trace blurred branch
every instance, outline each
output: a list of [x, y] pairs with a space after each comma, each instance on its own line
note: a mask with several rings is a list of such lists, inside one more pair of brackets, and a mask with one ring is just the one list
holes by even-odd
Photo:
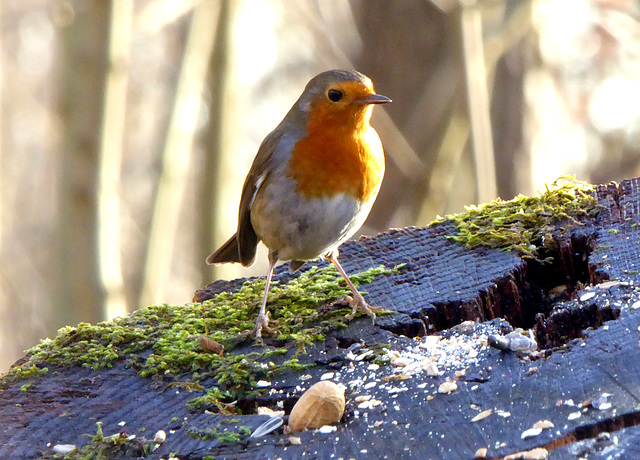
[[219, 21], [221, 2], [216, 0], [202, 0], [193, 11], [193, 16], [177, 86], [176, 94], [162, 155], [163, 160], [154, 207], [148, 245], [140, 304], [145, 305], [162, 301], [165, 287], [169, 281], [172, 265], [171, 261], [180, 217], [179, 211], [187, 184], [187, 171], [191, 160], [192, 150], [197, 121], [199, 100], [201, 100], [214, 43], [214, 38]]
[[482, 30], [482, 16], [477, 4], [470, 1], [462, 3], [461, 14], [461, 23], [464, 63], [466, 78], [468, 106], [472, 137], [473, 153], [475, 160], [478, 197], [479, 202], [485, 202], [497, 197], [495, 166], [491, 129], [489, 98], [487, 88], [487, 71], [485, 63]]
[[381, 107], [376, 110], [373, 119], [373, 124], [378, 132], [380, 137], [384, 142], [385, 151], [390, 158], [404, 175], [411, 180], [415, 180], [425, 174], [426, 166], [409, 143], [405, 135], [397, 126], [388, 114], [385, 108]]
[[193, 10], [195, 6], [201, 0], [182, 0], [178, 1], [156, 0], [145, 5], [138, 16], [137, 25], [144, 33], [153, 34], [157, 33], [166, 26], [176, 21]]
[[100, 164], [98, 188], [98, 217], [99, 271], [102, 285], [105, 292], [105, 314], [108, 319], [118, 316], [124, 316], [127, 312], [124, 291], [121, 261], [120, 220], [120, 190], [124, 131], [126, 120], [126, 100], [132, 28], [133, 0], [118, 0], [112, 2], [109, 42], [109, 65], [106, 84], [100, 151]]
[[112, 1], [92, 0], [83, 3], [83, 7], [77, 11], [73, 21], [63, 29], [60, 47], [62, 51], [60, 102], [59, 112], [60, 124], [63, 128], [59, 168], [60, 182], [57, 239], [53, 244], [58, 249], [55, 261], [58, 268], [56, 284], [56, 299], [54, 307], [55, 326], [75, 324], [80, 321], [97, 322], [103, 319], [103, 296], [96, 250], [98, 246], [97, 199], [97, 187], [99, 166], [100, 136], [104, 106], [105, 79], [108, 72], [109, 21], [104, 18], [110, 18]]
[[515, 10], [511, 12], [510, 16], [504, 20], [497, 32], [487, 37], [484, 42], [484, 56], [489, 76], [488, 81], [492, 80], [492, 76], [498, 61], [511, 49], [532, 31], [531, 16], [532, 0], [525, 0], [514, 6]]
[[[430, 108], [429, 104], [436, 96], [440, 97], [441, 103], [432, 104], [441, 108], [439, 113], [443, 116], [449, 111], [449, 119], [441, 143], [437, 148], [435, 161], [432, 168], [428, 171], [429, 177], [417, 221], [418, 225], [427, 223], [436, 215], [444, 214], [446, 206], [442, 198], [449, 196], [453, 185], [453, 179], [470, 135], [469, 115], [463, 115], [455, 97], [457, 85], [455, 79], [449, 78], [452, 83], [446, 88], [451, 90], [451, 98], [445, 100], [441, 93], [420, 98], [426, 102], [421, 105], [423, 114], [415, 113], [411, 120], [423, 120], [429, 112]], [[496, 33], [486, 38], [483, 48], [486, 65], [486, 81], [493, 81], [497, 63], [503, 56], [526, 36], [531, 31], [531, 1], [526, 1], [518, 5]], [[455, 68], [445, 71], [455, 74]], [[492, 84], [488, 91], [494, 90]], [[413, 132], [416, 128], [412, 128], [409, 132]], [[479, 198], [479, 202], [486, 201]], [[429, 93], [426, 87], [425, 92]]]
[[434, 216], [442, 214], [446, 204], [443, 199], [453, 187], [454, 173], [457, 169], [469, 137], [470, 129], [468, 116], [461, 107], [455, 107], [449, 118], [444, 137], [438, 151], [436, 159], [430, 172], [430, 178], [423, 202], [416, 221], [418, 225], [425, 225], [432, 220]]
[[203, 279], [211, 278], [211, 268], [204, 263], [204, 258], [221, 243], [228, 238], [230, 233], [235, 230], [236, 220], [230, 223], [224, 217], [228, 202], [238, 203], [238, 197], [231, 194], [228, 186], [230, 177], [234, 177], [234, 171], [237, 167], [237, 154], [231, 154], [237, 146], [233, 139], [236, 124], [242, 121], [238, 117], [240, 110], [234, 102], [241, 90], [236, 86], [238, 81], [234, 77], [233, 43], [232, 39], [240, 9], [245, 5], [239, 0], [221, 0], [220, 25], [215, 36], [215, 49], [210, 63], [209, 90], [211, 95], [209, 123], [207, 129], [205, 160], [200, 200], [201, 205], [204, 210], [200, 235], [199, 253], [202, 257], [200, 266]]

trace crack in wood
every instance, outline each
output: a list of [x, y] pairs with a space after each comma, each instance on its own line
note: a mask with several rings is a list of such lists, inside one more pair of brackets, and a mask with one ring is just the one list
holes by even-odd
[[412, 338], [447, 330], [465, 321], [487, 321], [498, 318], [505, 318], [514, 328], [533, 329], [540, 347], [544, 349], [558, 347], [576, 338], [583, 336], [583, 331], [588, 328], [598, 328], [606, 321], [617, 319], [621, 310], [601, 301], [582, 303], [577, 300], [577, 293], [587, 283], [598, 283], [607, 278], [589, 260], [596, 241], [596, 229], [591, 226], [574, 226], [567, 230], [559, 224], [557, 229], [549, 233], [545, 242], [545, 249], [541, 251], [541, 260], [529, 260], [497, 280], [490, 286], [480, 291], [475, 299], [466, 301], [456, 300], [429, 303], [409, 314], [395, 314], [393, 321], [380, 321], [379, 326], [397, 335], [402, 335]]

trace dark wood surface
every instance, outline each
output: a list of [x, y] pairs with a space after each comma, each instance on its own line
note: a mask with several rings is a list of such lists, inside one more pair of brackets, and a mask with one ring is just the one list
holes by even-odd
[[[271, 380], [272, 387], [281, 389], [286, 408], [307, 388], [329, 372], [347, 387], [347, 412], [334, 433], [300, 433], [301, 445], [289, 445], [281, 431], [260, 439], [228, 444], [188, 437], [188, 432], [215, 426], [230, 416], [190, 410], [184, 405], [195, 394], [167, 387], [169, 382], [146, 380], [122, 365], [96, 371], [76, 367], [10, 385], [0, 392], [0, 459], [36, 458], [58, 443], [85, 445], [96, 431], [95, 421], [102, 421], [105, 435], [122, 431], [150, 437], [161, 428], [169, 434], [166, 442], [146, 458], [165, 458], [176, 450], [180, 459], [219, 458], [473, 458], [478, 448], [486, 447], [488, 457], [498, 457], [537, 447], [546, 447], [550, 458], [637, 458], [640, 442], [640, 310], [629, 307], [639, 300], [640, 234], [639, 222], [640, 182], [636, 179], [598, 188], [598, 199], [603, 208], [597, 218], [556, 236], [560, 242], [554, 265], [540, 266], [509, 253], [486, 249], [468, 250], [444, 237], [454, 230], [450, 227], [402, 229], [344, 244], [340, 256], [349, 273], [380, 265], [408, 264], [400, 273], [381, 277], [363, 288], [371, 305], [382, 305], [398, 313], [381, 319], [373, 327], [367, 318], [354, 320], [347, 328], [330, 334], [326, 341], [309, 348], [300, 361], [318, 364], [301, 373], [289, 372]], [[368, 360], [354, 361], [348, 351], [369, 349], [383, 343], [399, 353], [419, 351], [423, 333], [440, 333], [450, 345], [440, 364], [441, 375], [431, 377], [425, 370], [404, 380], [393, 380], [402, 370], [391, 364], [378, 367]], [[544, 350], [531, 358], [481, 345], [489, 334], [500, 335], [513, 327], [532, 328]], [[195, 294], [201, 300], [221, 291], [236, 289], [244, 280], [216, 282]], [[228, 425], [255, 428], [268, 417], [246, 414]], [[522, 433], [543, 419], [555, 425], [534, 437], [522, 439]], [[588, 401], [608, 393], [609, 409], [597, 410]], [[357, 397], [366, 395], [381, 402], [373, 408], [358, 408]], [[458, 389], [450, 394], [437, 393], [445, 380], [456, 380]], [[274, 403], [277, 395], [268, 400], [239, 402], [245, 405]], [[486, 409], [493, 412], [481, 421], [471, 421]], [[291, 276], [280, 266], [277, 277], [284, 281]], [[619, 280], [600, 287], [582, 284]], [[22, 384], [33, 383], [29, 391], [21, 392]], [[563, 292], [551, 288], [565, 284]]]

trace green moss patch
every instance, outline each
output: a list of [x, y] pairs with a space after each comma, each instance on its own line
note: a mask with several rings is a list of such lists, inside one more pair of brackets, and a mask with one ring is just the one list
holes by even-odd
[[[345, 314], [350, 313], [350, 307], [327, 305], [348, 293], [346, 285], [332, 266], [320, 269], [314, 267], [284, 285], [273, 284], [268, 304], [279, 347], [247, 347], [254, 339], [245, 332], [252, 330], [257, 316], [265, 284], [264, 280], [248, 280], [236, 293], [221, 293], [203, 304], [171, 305], [156, 305], [141, 309], [126, 317], [93, 325], [82, 323], [75, 327], [62, 327], [54, 339], [46, 339], [28, 351], [25, 363], [13, 368], [0, 379], [0, 384], [45, 373], [49, 367], [62, 368], [74, 366], [83, 366], [95, 369], [109, 367], [123, 361], [144, 377], [161, 376], [186, 377], [190, 380], [178, 382], [189, 390], [202, 391], [198, 382], [207, 377], [214, 377], [218, 385], [214, 394], [204, 396], [237, 398], [256, 389], [256, 381], [287, 369], [299, 369], [303, 367], [295, 358], [275, 360], [273, 356], [285, 354], [288, 350], [323, 339], [326, 332], [346, 324]], [[376, 276], [397, 272], [401, 266], [390, 269], [381, 266], [350, 276], [355, 285], [371, 282]], [[213, 353], [203, 348], [199, 339], [205, 335], [205, 320], [210, 338], [225, 346], [225, 353]], [[233, 352], [241, 345], [252, 351], [244, 353]]]
[[453, 222], [459, 233], [449, 238], [470, 248], [474, 248], [482, 246], [517, 252], [525, 258], [539, 259], [539, 250], [543, 246], [543, 237], [562, 224], [566, 224], [565, 229], [574, 224], [579, 224], [579, 219], [597, 214], [598, 208], [593, 186], [570, 178], [561, 178], [546, 187], [545, 191], [538, 196], [530, 197], [520, 195], [511, 200], [505, 201], [500, 199], [478, 206], [468, 206], [465, 213], [448, 215], [435, 221], [431, 225], [438, 225], [444, 222]]
[[252, 430], [246, 426], [233, 427], [235, 426], [223, 426], [223, 421], [213, 428], [198, 428], [190, 425], [186, 426], [186, 432], [188, 436], [205, 441], [212, 440], [216, 440], [221, 443], [234, 443], [248, 438], [251, 434]]
[[152, 453], [159, 446], [152, 441], [142, 437], [127, 435], [123, 432], [109, 436], [103, 434], [101, 422], [97, 422], [97, 431], [95, 435], [83, 435], [91, 438], [91, 442], [81, 448], [77, 448], [68, 454], [64, 455], [49, 453], [44, 453], [38, 458], [49, 460], [112, 460], [118, 458], [143, 458]]

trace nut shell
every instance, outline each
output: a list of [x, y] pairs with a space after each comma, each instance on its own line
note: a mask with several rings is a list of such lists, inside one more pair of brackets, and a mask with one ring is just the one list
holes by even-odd
[[328, 381], [320, 381], [312, 386], [305, 392], [294, 406], [290, 414], [288, 428], [291, 433], [299, 432], [308, 429], [313, 429], [334, 423], [340, 420], [345, 410], [345, 404], [344, 389], [332, 382]]

